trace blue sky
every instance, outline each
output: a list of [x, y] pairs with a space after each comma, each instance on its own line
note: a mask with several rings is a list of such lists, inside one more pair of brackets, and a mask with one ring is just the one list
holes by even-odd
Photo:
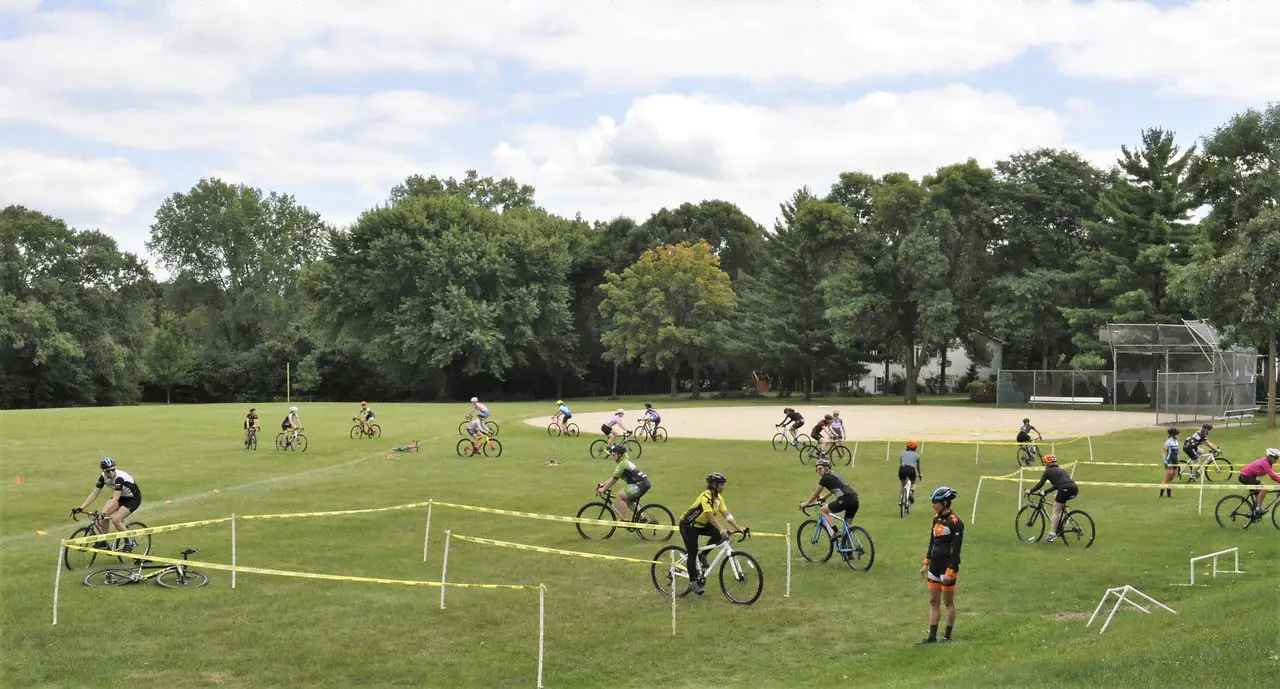
[[1172, 128], [1186, 146], [1236, 113], [1280, 95], [1280, 3], [1264, 0], [1077, 2], [1065, 0], [695, 1], [479, 0], [463, 4], [405, 0], [225, 0], [210, 2], [0, 0], [0, 64], [18, 68], [0, 69], [0, 205], [20, 203], [114, 235], [126, 249], [143, 253], [150, 220], [160, 200], [208, 175], [292, 194], [334, 223], [347, 223], [409, 173], [460, 175], [469, 168], [535, 185], [540, 202], [555, 212], [604, 219], [623, 213], [642, 219], [660, 207], [709, 198], [730, 200], [767, 226], [795, 187], [825, 188], [843, 170], [926, 172], [971, 156], [987, 164], [1027, 147], [1071, 147], [1102, 166], [1149, 125]]

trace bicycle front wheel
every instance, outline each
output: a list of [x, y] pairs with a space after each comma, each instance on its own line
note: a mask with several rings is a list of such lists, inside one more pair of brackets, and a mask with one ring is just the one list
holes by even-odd
[[790, 446], [790, 442], [786, 435], [780, 432], [774, 435], [771, 445], [775, 451], [782, 451], [786, 449]]
[[459, 457], [465, 457], [473, 455], [472, 448], [472, 441], [466, 438], [461, 438], [456, 445], [456, 452]]
[[561, 429], [558, 423], [554, 422], [548, 423], [547, 429], [548, 435], [553, 438], [561, 435]]
[[1218, 503], [1215, 509], [1215, 518], [1221, 528], [1226, 529], [1236, 528], [1241, 529], [1247, 529], [1253, 522], [1251, 515], [1253, 503], [1250, 498], [1238, 495], [1229, 495], [1222, 498]]
[[[668, 508], [660, 504], [650, 503], [639, 510], [637, 517], [639, 521], [647, 525], [674, 527], [675, 523], [674, 517]], [[654, 542], [664, 542], [670, 540], [674, 533], [673, 529], [657, 529], [646, 526], [642, 526], [636, 530], [638, 534], [643, 540]]]
[[833, 463], [835, 463], [843, 461], [846, 466], [851, 466], [853, 461], [852, 453], [845, 445], [839, 445], [834, 447], [831, 454]]
[[350, 428], [349, 435], [350, 439], [354, 440], [360, 438], [362, 434], [361, 428], [357, 425], [355, 425]]
[[[687, 596], [690, 590], [691, 584], [686, 566], [687, 554], [683, 547], [671, 545], [660, 549], [653, 558], [654, 562], [651, 566], [651, 578], [655, 587], [661, 595], [668, 596], [675, 595], [679, 597]], [[674, 564], [672, 561], [674, 554]]]
[[868, 571], [874, 562], [875, 554], [873, 541], [866, 530], [859, 526], [849, 527], [847, 538], [845, 545], [849, 552], [842, 552], [846, 564], [855, 571]]
[[741, 551], [735, 551], [720, 565], [719, 579], [722, 592], [730, 602], [741, 605], [752, 605], [760, 597], [763, 587], [763, 573], [757, 561], [748, 553]]
[[1015, 527], [1018, 538], [1023, 541], [1030, 542], [1036, 542], [1043, 537], [1046, 526], [1046, 521], [1042, 512], [1032, 505], [1025, 505], [1017, 514], [1015, 521]]
[[1069, 511], [1063, 518], [1064, 523], [1060, 525], [1062, 533], [1062, 540], [1067, 545], [1081, 545], [1085, 548], [1090, 547], [1094, 541], [1095, 533], [1094, 521], [1086, 512], [1078, 510]]
[[799, 453], [800, 463], [803, 464], [810, 462], [816, 463], [822, 456], [820, 449], [815, 445], [808, 445], [801, 448]]
[[178, 588], [201, 587], [207, 584], [209, 580], [207, 575], [202, 572], [187, 568], [181, 568], [176, 566], [164, 571], [156, 577], [156, 582], [161, 586], [168, 588]]
[[129, 568], [119, 567], [110, 567], [95, 571], [85, 576], [83, 580], [84, 585], [91, 587], [96, 587], [119, 586], [128, 584], [132, 582], [132, 575], [135, 570]]
[[616, 530], [616, 522], [618, 518], [611, 506], [603, 502], [592, 502], [583, 506], [575, 516], [579, 519], [591, 519], [609, 522], [611, 524], [590, 524], [579, 522], [575, 524], [577, 531], [582, 538], [590, 540], [601, 540], [610, 538]]
[[[65, 567], [69, 570], [87, 569], [92, 566], [96, 558], [97, 553], [76, 550], [68, 547], [63, 551], [63, 559]], [[92, 535], [96, 532], [89, 525], [76, 529], [68, 538], [73, 539]]]
[[248, 448], [255, 451], [258, 449], [258, 445], [257, 434], [251, 435]]
[[797, 545], [801, 554], [808, 562], [825, 562], [831, 557], [834, 546], [829, 536], [816, 520], [809, 520], [802, 523], [797, 530]]
[[1217, 458], [1205, 462], [1202, 469], [1205, 481], [1210, 482], [1224, 483], [1230, 480], [1234, 473], [1234, 468], [1230, 462], [1221, 458]]
[[502, 453], [502, 445], [500, 441], [495, 438], [489, 438], [482, 447], [483, 452], [486, 457], [500, 457]]
[[294, 438], [291, 447], [299, 451], [304, 452], [307, 450], [308, 444], [307, 437], [300, 433]]

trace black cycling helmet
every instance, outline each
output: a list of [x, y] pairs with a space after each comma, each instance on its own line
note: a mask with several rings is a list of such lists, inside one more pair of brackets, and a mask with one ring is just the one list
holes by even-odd
[[104, 471], [117, 467], [115, 461], [109, 457], [105, 457], [100, 462], [100, 469]]
[[609, 452], [614, 455], [623, 455], [627, 452], [627, 448], [624, 444], [618, 443], [620, 444], [615, 444], [609, 447]]
[[707, 485], [709, 489], [714, 485], [723, 485], [727, 483], [727, 479], [723, 473], [717, 472], [709, 474], [706, 478]]
[[784, 413], [790, 413], [794, 412], [794, 409], [790, 407], [785, 407], [784, 409]]
[[815, 463], [815, 468], [822, 467], [829, 469], [832, 467], [832, 463], [830, 459], [826, 457], [820, 457]]
[[833, 419], [832, 415], [830, 414], [826, 414], [824, 417], [825, 420], [829, 421]]
[[644, 403], [644, 407], [647, 409], [652, 409], [652, 405], [653, 404], [645, 402], [647, 403]]
[[1180, 432], [1178, 428], [1174, 427], [1169, 427], [1167, 431], [1169, 437], [1174, 437], [1178, 436]]

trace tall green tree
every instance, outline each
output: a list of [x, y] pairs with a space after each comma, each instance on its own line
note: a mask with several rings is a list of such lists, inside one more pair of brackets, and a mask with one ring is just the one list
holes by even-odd
[[462, 198], [481, 208], [501, 212], [521, 208], [533, 208], [535, 191], [532, 186], [520, 184], [512, 178], [494, 179], [490, 177], [480, 177], [475, 169], [469, 169], [461, 180], [453, 178], [442, 179], [434, 175], [425, 178], [417, 174], [409, 176], [404, 182], [392, 188], [388, 202], [393, 205], [411, 198], [442, 195]]
[[1275, 102], [1260, 110], [1252, 108], [1234, 116], [1202, 141], [1202, 155], [1197, 160], [1192, 174], [1197, 186], [1197, 200], [1210, 205], [1209, 213], [1201, 223], [1214, 245], [1221, 249], [1229, 247], [1241, 227], [1269, 209], [1280, 208], [1280, 102]]
[[700, 396], [701, 369], [704, 365], [721, 363], [737, 304], [729, 276], [720, 266], [719, 259], [708, 242], [690, 243], [686, 242], [645, 251], [636, 263], [619, 274], [608, 271], [602, 290], [605, 296], [600, 306], [606, 325], [601, 340], [608, 355], [616, 361], [639, 362], [642, 366], [667, 372], [671, 378], [671, 395], [676, 396], [678, 376], [682, 366], [687, 364], [692, 370], [694, 399]]
[[697, 204], [685, 203], [674, 209], [661, 208], [636, 229], [630, 238], [630, 249], [638, 253], [658, 246], [689, 242], [706, 241], [719, 258], [723, 268], [735, 281], [743, 270], [751, 270], [763, 251], [765, 236], [764, 229], [732, 203], [720, 200], [706, 200]]
[[147, 360], [149, 379], [165, 389], [166, 403], [171, 403], [172, 386], [188, 382], [193, 363], [192, 358], [192, 345], [184, 325], [179, 317], [171, 311], [163, 311], [160, 315], [159, 322]]
[[1228, 341], [1240, 343], [1268, 342], [1271, 363], [1268, 367], [1268, 426], [1276, 428], [1276, 367], [1274, 363], [1280, 355], [1280, 269], [1280, 209], [1270, 209], [1237, 228], [1230, 249], [1213, 258], [1207, 249], [1205, 259], [1175, 271], [1170, 290], [1190, 304], [1197, 314], [1207, 318], [1224, 333]]

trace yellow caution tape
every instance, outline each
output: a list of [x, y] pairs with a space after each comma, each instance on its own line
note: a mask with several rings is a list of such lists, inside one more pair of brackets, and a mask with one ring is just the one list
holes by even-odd
[[126, 532], [117, 532], [113, 531], [105, 534], [98, 534], [62, 540], [63, 545], [94, 543], [105, 540], [112, 540], [125, 535], [132, 537], [156, 533], [160, 533], [177, 530], [227, 522], [231, 521], [231, 517], [221, 518], [137, 529], [131, 529]]
[[[1110, 466], [1133, 467], [1142, 467], [1165, 466], [1162, 462], [1142, 463], [1103, 462], [1085, 461], [1081, 461], [1077, 463], [1079, 464], [1087, 466]], [[1167, 465], [1172, 467], [1173, 465]]]
[[[1081, 486], [1119, 487], [1140, 488], [1169, 488], [1175, 486], [1183, 490], [1198, 491], [1201, 487], [1212, 490], [1231, 490], [1242, 492], [1249, 489], [1241, 485], [1195, 484], [1133, 483], [1113, 482], [1075, 481], [1076, 485]], [[982, 476], [981, 478], [987, 480], [1019, 482], [1017, 478], [990, 476]]]
[[431, 502], [420, 502], [387, 507], [334, 511], [295, 513], [265, 514], [259, 515], [243, 515], [236, 517], [240, 519], [273, 519], [348, 515], [381, 512], [427, 507]]
[[[680, 527], [655, 524], [642, 524], [629, 522], [572, 517], [523, 512], [442, 502], [433, 502], [434, 505], [484, 513], [495, 514], [533, 519], [620, 528], [637, 528], [648, 530], [678, 531]], [[786, 538], [786, 534], [760, 533], [752, 531], [751, 536], [774, 537]]]
[[129, 554], [71, 545], [66, 546], [71, 549], [152, 562], [189, 566], [193, 569], [208, 569], [277, 576], [326, 580], [406, 585], [410, 586], [493, 589], [536, 590], [545, 586], [537, 585], [476, 584], [376, 578], [279, 570], [194, 561], [137, 554]]
[[475, 537], [471, 537], [450, 533], [451, 539], [528, 551], [567, 556], [638, 563], [643, 564], [671, 564], [659, 560], [655, 560], [598, 554], [527, 545]]

